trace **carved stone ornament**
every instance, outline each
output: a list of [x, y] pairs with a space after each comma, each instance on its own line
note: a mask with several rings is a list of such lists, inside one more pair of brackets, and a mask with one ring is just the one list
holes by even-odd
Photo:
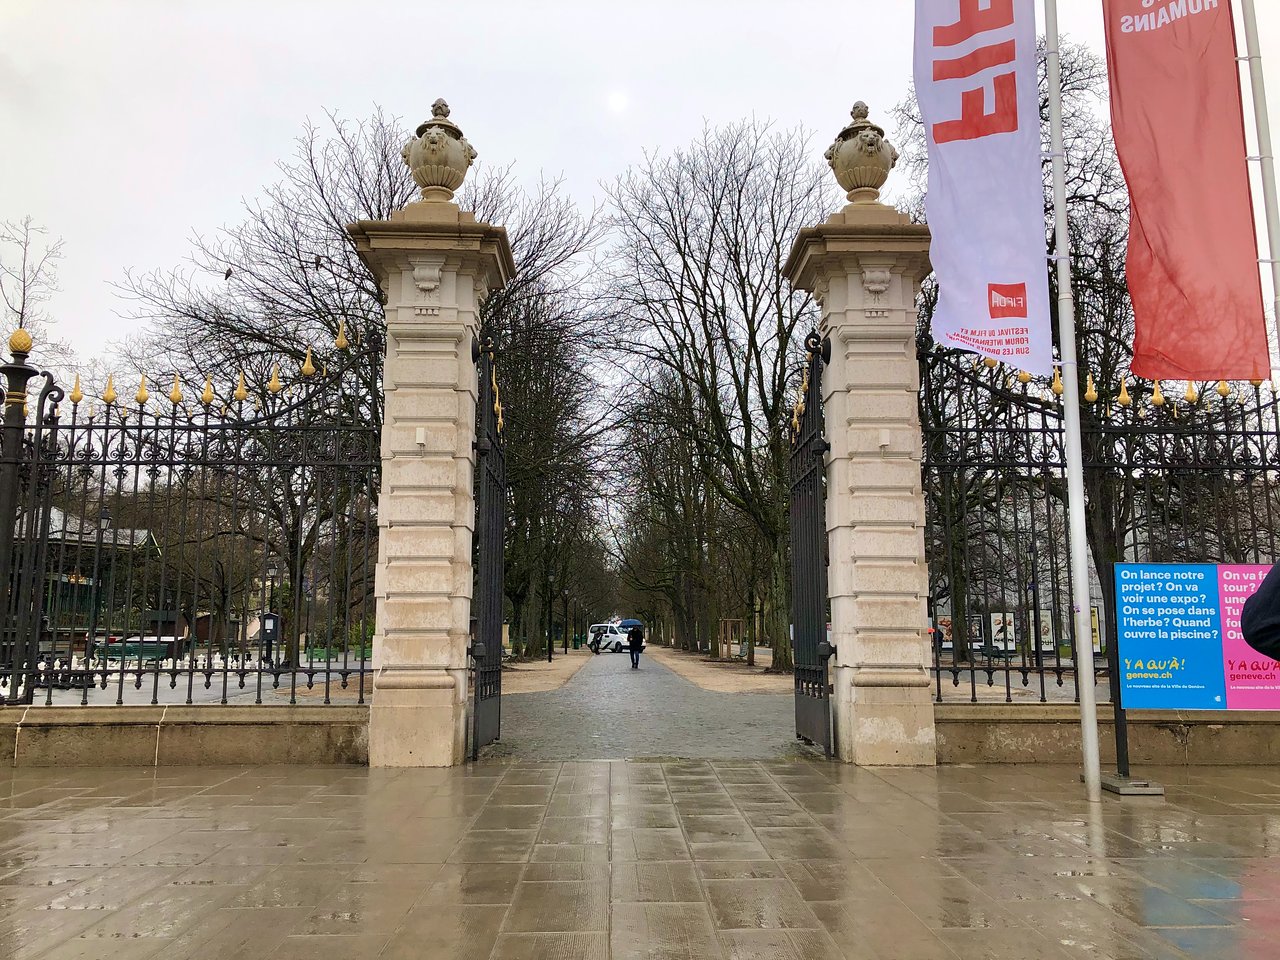
[[416, 263], [413, 269], [413, 279], [418, 290], [426, 297], [430, 297], [437, 292], [440, 285], [441, 273], [441, 265], [437, 263]]
[[872, 297], [875, 302], [880, 302], [884, 294], [889, 288], [892, 276], [891, 271], [885, 268], [869, 268], [864, 270], [862, 278], [864, 288]]
[[466, 173], [477, 154], [457, 126], [448, 119], [451, 110], [443, 99], [437, 99], [432, 107], [432, 119], [424, 122], [416, 129], [416, 138], [409, 141], [402, 150], [402, 157], [411, 170], [414, 180], [422, 190], [422, 199], [430, 201], [450, 201], [465, 179]]
[[848, 200], [853, 203], [873, 203], [878, 201], [880, 188], [884, 185], [899, 156], [898, 152], [885, 138], [884, 130], [868, 120], [869, 108], [860, 100], [851, 110], [852, 122], [843, 129], [825, 155], [839, 183], [848, 193]]

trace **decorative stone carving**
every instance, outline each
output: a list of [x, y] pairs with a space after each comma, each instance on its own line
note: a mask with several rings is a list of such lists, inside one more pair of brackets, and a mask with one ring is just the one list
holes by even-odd
[[416, 263], [413, 269], [413, 277], [415, 285], [428, 301], [436, 295], [440, 285], [441, 263]]
[[885, 138], [884, 130], [868, 120], [869, 109], [864, 102], [858, 101], [851, 110], [852, 122], [841, 131], [825, 155], [839, 183], [848, 193], [848, 200], [853, 203], [873, 203], [878, 201], [880, 188], [884, 185], [899, 156], [898, 152]]
[[892, 275], [890, 270], [883, 268], [868, 268], [863, 270], [863, 287], [871, 295], [875, 302], [880, 302], [885, 292], [889, 289]]
[[449, 120], [450, 109], [444, 99], [437, 99], [432, 107], [432, 119], [424, 122], [415, 130], [416, 138], [407, 142], [402, 151], [403, 160], [411, 170], [414, 180], [422, 190], [422, 199], [430, 201], [450, 201], [462, 183], [471, 164], [478, 155], [455, 124]]

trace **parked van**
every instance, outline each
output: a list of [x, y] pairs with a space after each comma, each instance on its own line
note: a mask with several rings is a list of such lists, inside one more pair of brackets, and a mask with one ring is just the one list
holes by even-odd
[[617, 625], [610, 623], [593, 624], [589, 629], [589, 642], [595, 645], [598, 637], [598, 648], [616, 652], [620, 652], [626, 649], [628, 641], [627, 632]]

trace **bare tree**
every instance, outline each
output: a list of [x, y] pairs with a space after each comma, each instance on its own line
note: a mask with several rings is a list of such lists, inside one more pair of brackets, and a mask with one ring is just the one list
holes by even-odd
[[64, 255], [64, 242], [60, 239], [50, 240], [46, 229], [36, 224], [32, 217], [28, 216], [19, 221], [6, 221], [0, 224], [0, 300], [3, 304], [6, 329], [26, 328], [40, 344], [40, 357], [46, 365], [61, 367], [71, 363], [75, 354], [68, 345], [51, 337], [52, 318], [47, 311], [46, 304], [58, 290], [57, 280], [58, 266]]
[[829, 172], [816, 161], [805, 131], [778, 131], [767, 122], [753, 119], [704, 130], [700, 138], [668, 155], [653, 155], [618, 179], [609, 189], [612, 238], [602, 292], [612, 313], [614, 350], [625, 368], [655, 374], [635, 377], [641, 392], [661, 383], [679, 403], [683, 414], [672, 424], [687, 440], [708, 484], [725, 507], [742, 515], [759, 535], [765, 572], [757, 588], [766, 612], [766, 634], [775, 647], [775, 667], [790, 669], [787, 563], [787, 420], [805, 335], [818, 323], [813, 302], [787, 285], [780, 272], [798, 230], [821, 220], [837, 203]]
[[[128, 276], [122, 286], [146, 330], [127, 351], [132, 364], [167, 378], [175, 373], [200, 385], [204, 376], [213, 376], [224, 399], [242, 371], [255, 404], [269, 410], [280, 404], [265, 388], [278, 363], [287, 385], [283, 394], [301, 417], [381, 425], [385, 314], [378, 282], [357, 254], [346, 225], [362, 219], [388, 219], [418, 194], [400, 151], [409, 135], [398, 120], [377, 111], [367, 119], [349, 122], [329, 113], [324, 124], [307, 124], [293, 156], [279, 165], [281, 179], [245, 205], [242, 220], [209, 236], [195, 235], [186, 266]], [[507, 287], [487, 298], [481, 322], [500, 350], [499, 377], [505, 408], [510, 519], [506, 584], [513, 614], [513, 635], [541, 645], [554, 596], [560, 596], [567, 574], [559, 560], [593, 538], [590, 524], [569, 522], [580, 516], [594, 522], [590, 469], [599, 428], [590, 413], [594, 387], [590, 372], [591, 316], [582, 307], [576, 263], [597, 242], [602, 227], [594, 216], [583, 216], [554, 179], [522, 190], [509, 167], [477, 166], [457, 200], [480, 219], [507, 227], [518, 270]], [[258, 491], [264, 507], [294, 516], [312, 491]], [[326, 375], [307, 379], [297, 373], [309, 351]], [[302, 529], [301, 550], [307, 554], [319, 541], [315, 530]], [[276, 552], [293, 557], [300, 544], [279, 544]], [[314, 528], [326, 517], [304, 513]], [[334, 346], [340, 333], [348, 343], [346, 351]]]

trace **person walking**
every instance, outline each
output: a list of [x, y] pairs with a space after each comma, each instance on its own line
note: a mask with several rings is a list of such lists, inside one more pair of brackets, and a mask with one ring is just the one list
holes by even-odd
[[639, 669], [639, 658], [644, 646], [643, 637], [643, 628], [638, 624], [631, 627], [628, 633], [629, 652], [630, 656], [632, 669]]

